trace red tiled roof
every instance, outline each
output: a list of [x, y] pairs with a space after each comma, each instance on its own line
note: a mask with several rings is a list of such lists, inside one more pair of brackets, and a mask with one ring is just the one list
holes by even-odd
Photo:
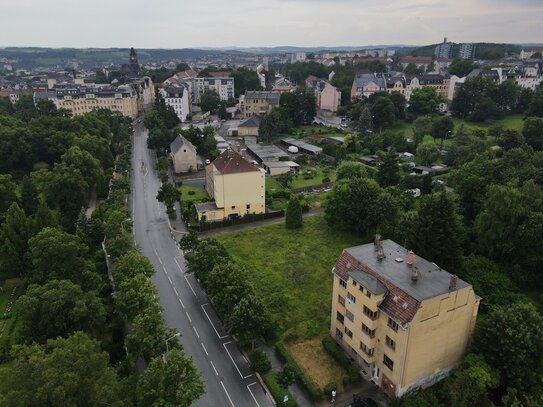
[[353, 62], [356, 63], [374, 62], [375, 61], [380, 62], [386, 65], [388, 65], [390, 62], [388, 58], [384, 57], [371, 57], [367, 58], [355, 58]]
[[260, 170], [257, 167], [245, 159], [239, 154], [231, 149], [227, 149], [212, 162], [216, 169], [223, 174], [227, 174], [258, 171]]
[[[402, 290], [362, 263], [357, 260], [347, 252], [343, 251], [336, 263], [334, 269], [334, 273], [347, 282], [349, 273], [356, 270], [365, 272], [375, 277], [387, 288], [388, 292], [379, 307], [394, 319], [403, 324], [410, 322], [415, 315], [420, 305], [419, 301], [410, 296]], [[404, 308], [404, 303], [408, 305]]]
[[231, 72], [227, 71], [219, 71], [215, 72], [208, 72], [209, 76], [214, 77], [229, 77], [231, 76]]
[[181, 71], [175, 74], [175, 76], [182, 79], [187, 78], [192, 78], [197, 76], [198, 74], [198, 72], [193, 69], [191, 69], [189, 70]]
[[399, 60], [403, 63], [428, 63], [428, 64], [432, 62], [433, 58], [428, 56], [404, 56]]

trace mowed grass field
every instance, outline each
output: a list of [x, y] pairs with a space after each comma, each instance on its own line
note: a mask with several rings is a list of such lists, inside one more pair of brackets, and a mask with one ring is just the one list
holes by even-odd
[[269, 309], [278, 325], [277, 332], [279, 338], [287, 340], [300, 339], [322, 338], [329, 330], [331, 304], [332, 282], [331, 270], [343, 249], [364, 243], [361, 238], [353, 234], [334, 230], [327, 225], [323, 215], [319, 215], [304, 219], [303, 229], [298, 230], [288, 230], [281, 224], [246, 230], [216, 237], [236, 261], [247, 268], [250, 281]]

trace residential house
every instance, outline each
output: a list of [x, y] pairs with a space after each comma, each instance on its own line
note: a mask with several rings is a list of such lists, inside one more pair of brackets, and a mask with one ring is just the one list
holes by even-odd
[[400, 62], [404, 69], [410, 64], [413, 64], [417, 66], [417, 68], [422, 69], [426, 71], [429, 65], [433, 63], [433, 59], [432, 57], [420, 56], [404, 56], [400, 58]]
[[265, 172], [246, 160], [242, 155], [228, 148], [206, 167], [206, 182], [205, 187], [208, 194], [215, 201], [195, 204], [198, 220], [213, 221], [219, 221], [231, 217], [243, 216], [247, 214], [260, 214], [265, 213]]
[[451, 86], [451, 81], [456, 82], [458, 77], [447, 74], [446, 75], [436, 74], [421, 74], [423, 75], [410, 76], [406, 77], [406, 91], [405, 96], [408, 101], [414, 90], [424, 87], [430, 87], [434, 89], [439, 96], [446, 100], [452, 100], [454, 95], [453, 91], [455, 86]]
[[275, 176], [284, 174], [290, 172], [296, 173], [299, 169], [300, 165], [292, 161], [264, 161], [262, 164], [266, 172], [271, 176]]
[[195, 146], [188, 140], [179, 134], [170, 145], [170, 156], [174, 165], [174, 171], [177, 173], [185, 173], [199, 170], [202, 166], [201, 161], [197, 154]]
[[297, 86], [283, 76], [281, 75], [277, 75], [274, 84], [272, 88], [272, 91], [282, 93], [290, 92], [294, 92], [297, 88]]
[[375, 242], [346, 249], [341, 254], [332, 270], [334, 277], [330, 334], [335, 340], [360, 367], [367, 377], [392, 397], [399, 397], [411, 391], [430, 386], [448, 376], [461, 359], [467, 348], [475, 325], [480, 299], [475, 293], [471, 285], [392, 241], [376, 238]]
[[310, 76], [306, 79], [306, 83], [309, 88], [313, 89], [316, 99], [316, 106], [318, 110], [325, 110], [331, 112], [336, 112], [341, 104], [341, 92], [335, 87], [326, 81], [325, 81], [314, 76]]
[[189, 92], [189, 88], [187, 84], [181, 82], [172, 84], [159, 90], [166, 104], [172, 107], [177, 115], [181, 122], [185, 122], [188, 116], [191, 112], [190, 108], [191, 106]]
[[538, 54], [543, 55], [543, 48], [530, 48], [526, 49], [522, 49], [519, 56], [521, 60], [531, 59], [534, 55], [534, 54]]
[[246, 91], [246, 94], [240, 96], [239, 103], [239, 110], [244, 118], [248, 118], [254, 115], [261, 115], [269, 114], [274, 108], [279, 106], [280, 98], [280, 93], [271, 91]]
[[262, 120], [260, 116], [255, 116], [250, 117], [239, 124], [238, 131], [237, 135], [241, 137], [250, 136], [259, 136], [259, 130], [260, 124]]
[[368, 97], [377, 92], [386, 91], [386, 85], [384, 77], [379, 77], [372, 73], [367, 73], [358, 75], [354, 79], [353, 84], [351, 90], [351, 100], [362, 97]]

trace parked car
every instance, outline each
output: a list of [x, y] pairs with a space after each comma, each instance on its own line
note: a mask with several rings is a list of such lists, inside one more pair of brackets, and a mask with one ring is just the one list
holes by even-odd
[[210, 164], [210, 160], [208, 159], [206, 159], [205, 162], [206, 165], [209, 165]]

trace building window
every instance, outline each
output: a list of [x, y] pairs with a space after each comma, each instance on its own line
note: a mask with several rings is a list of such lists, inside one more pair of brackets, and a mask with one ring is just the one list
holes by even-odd
[[340, 283], [339, 283], [342, 288], [346, 289], [347, 287], [347, 282], [341, 279], [340, 278]]
[[393, 367], [394, 363], [385, 353], [383, 356], [383, 364], [388, 367], [391, 371], [393, 371]]
[[336, 338], [341, 339], [343, 338], [343, 332], [341, 331], [337, 328], [336, 329]]
[[373, 311], [368, 308], [368, 307], [364, 305], [363, 310], [364, 314], [370, 318], [370, 319], [374, 320], [378, 318], [378, 313], [377, 311]]
[[368, 326], [363, 323], [362, 322], [361, 327], [362, 332], [363, 332], [371, 338], [373, 338], [375, 335], [375, 329], [371, 330]]
[[352, 285], [354, 286], [358, 285], [357, 284], [355, 280], [352, 280]]
[[336, 317], [336, 318], [342, 325], [344, 322], [344, 317], [338, 310]]
[[386, 343], [391, 349], [395, 350], [395, 348], [396, 344], [394, 340], [392, 340], [387, 334], [386, 339]]
[[374, 352], [374, 348], [370, 348], [367, 346], [361, 341], [360, 342], [360, 348], [363, 352], [369, 356], [373, 356]]
[[354, 314], [348, 310], [346, 312], [346, 316], [352, 323], [354, 320]]
[[340, 295], [338, 295], [338, 301], [341, 305], [345, 306], [345, 298]]
[[347, 293], [347, 299], [354, 304], [355, 302], [356, 304], [356, 299], [351, 293]]
[[399, 326], [397, 322], [396, 322], [391, 318], [389, 316], [388, 321], [388, 326], [395, 331], [397, 331]]
[[359, 285], [359, 288], [360, 292], [364, 293], [364, 287], [361, 285]]
[[366, 290], [366, 296], [369, 298], [371, 298], [371, 294], [369, 290]]
[[350, 331], [347, 327], [343, 328], [345, 329], [345, 332], [348, 337], [352, 339], [353, 334], [352, 331]]
[[237, 208], [234, 206], [232, 206], [231, 209], [235, 210]]
[[246, 207], [247, 210], [251, 209], [250, 208], [250, 204], [247, 204]]

